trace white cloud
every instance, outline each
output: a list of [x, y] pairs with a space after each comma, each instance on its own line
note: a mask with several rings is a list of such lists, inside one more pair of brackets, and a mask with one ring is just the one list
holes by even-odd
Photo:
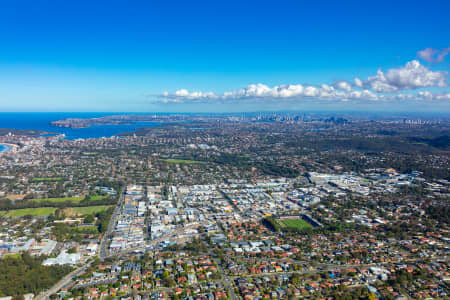
[[318, 88], [311, 86], [309, 86], [305, 88], [304, 92], [304, 96], [309, 97], [317, 97], [319, 95], [319, 91]]
[[450, 93], [432, 93], [428, 91], [420, 91], [417, 96], [417, 100], [431, 100], [442, 101], [446, 101], [450, 100]]
[[414, 89], [428, 87], [443, 87], [447, 86], [447, 72], [443, 71], [433, 71], [422, 65], [416, 60], [408, 62], [404, 67], [390, 69], [385, 73], [379, 69], [376, 75], [369, 78], [363, 82], [364, 86], [376, 92], [389, 93], [396, 92], [402, 90]]
[[[352, 85], [348, 82], [344, 80], [342, 80], [334, 83], [334, 87], [337, 89], [344, 90], [348, 92], [350, 92], [352, 89]], [[356, 78], [355, 80], [355, 85], [356, 83]]]
[[186, 99], [189, 100], [207, 100], [218, 99], [218, 97], [215, 93], [211, 92], [189, 92], [188, 90], [184, 89], [180, 89], [173, 93], [170, 93], [166, 91], [161, 95], [162, 101], [164, 103], [181, 103], [185, 101]]
[[433, 99], [433, 94], [431, 92], [427, 91], [420, 91], [417, 96], [418, 99], [431, 100]]
[[358, 78], [354, 78], [354, 85], [357, 87], [362, 88], [363, 86], [363, 82]]
[[416, 94], [405, 94], [401, 93], [391, 97], [391, 100], [409, 100], [416, 101], [427, 100], [432, 101], [430, 100], [437, 101], [450, 101], [450, 93], [433, 93], [429, 91], [420, 91]]
[[437, 93], [433, 93], [429, 91], [420, 91], [414, 94], [410, 93], [395, 93], [387, 95], [376, 93], [368, 89], [363, 89], [359, 90], [353, 89], [350, 91], [338, 90], [331, 86], [324, 84], [319, 86], [287, 85], [283, 85], [271, 87], [263, 84], [253, 84], [239, 90], [229, 91], [220, 95], [210, 92], [206, 93], [200, 92], [190, 92], [186, 90], [179, 90], [172, 94], [166, 92], [161, 95], [161, 103], [191, 103], [214, 102], [251, 101], [278, 101], [282, 100], [289, 101], [340, 101], [344, 102], [353, 101], [414, 101], [423, 100], [450, 101], [450, 93], [446, 92]]
[[365, 90], [359, 91], [352, 91], [348, 96], [349, 99], [360, 100], [379, 100], [379, 98], [381, 97], [366, 89]]
[[443, 93], [441, 94], [435, 94], [433, 97], [434, 100], [449, 101], [450, 101], [450, 93]]
[[241, 89], [224, 92], [221, 96], [211, 92], [206, 93], [200, 92], [190, 92], [184, 89], [179, 90], [174, 93], [165, 92], [160, 96], [163, 100], [163, 103], [197, 102], [218, 101], [249, 100], [301, 100], [313, 99], [335, 101], [348, 101], [349, 99], [368, 100], [376, 100], [380, 97], [367, 90], [359, 91], [352, 91], [350, 85], [347, 81], [344, 85], [340, 85], [341, 89], [337, 89], [334, 87], [326, 84], [322, 84], [318, 86], [309, 85], [305, 86], [300, 84], [292, 85], [282, 85], [271, 87], [260, 83], [249, 85]]
[[440, 50], [432, 48], [427, 48], [423, 50], [417, 52], [417, 56], [422, 59], [428, 62], [435, 63], [441, 62], [444, 61], [446, 55], [450, 53], [450, 47]]
[[210, 102], [229, 102], [246, 100], [253, 101], [314, 101], [318, 100], [325, 101], [384, 101], [427, 100], [439, 100], [446, 101], [450, 100], [449, 92], [434, 93], [422, 90], [415, 94], [407, 93], [400, 93], [400, 91], [419, 89], [430, 87], [447, 87], [447, 71], [433, 71], [422, 65], [416, 60], [412, 60], [402, 67], [389, 69], [385, 72], [378, 70], [375, 76], [368, 77], [365, 81], [355, 77], [353, 83], [343, 80], [337, 81], [331, 85], [326, 84], [312, 85], [293, 84], [287, 85], [279, 85], [271, 87], [261, 83], [249, 85], [241, 89], [228, 91], [221, 94], [217, 94], [213, 92], [191, 91], [184, 89], [177, 90], [173, 93], [165, 92], [159, 96], [161, 103], [186, 103], [191, 102], [195, 103]]
[[394, 96], [395, 100], [412, 100], [414, 99], [414, 95], [410, 94], [406, 94], [400, 93]]
[[290, 98], [299, 96], [304, 95], [306, 88], [302, 85], [282, 85], [271, 88], [268, 86], [260, 83], [249, 85], [242, 89], [228, 92], [225, 92], [221, 98], [225, 100], [234, 99], [262, 98]]

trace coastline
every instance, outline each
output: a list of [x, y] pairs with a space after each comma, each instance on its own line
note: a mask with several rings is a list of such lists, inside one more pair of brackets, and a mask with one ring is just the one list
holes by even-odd
[[122, 124], [118, 125], [113, 124], [109, 125], [94, 125], [87, 128], [75, 128], [51, 126], [50, 123], [55, 120], [74, 119], [87, 119], [104, 117], [112, 114], [110, 113], [4, 113], [0, 112], [0, 136], [9, 134], [10, 132], [16, 136], [20, 135], [37, 137], [46, 134], [51, 134], [58, 135], [65, 134], [65, 139], [70, 140], [96, 138], [116, 136], [121, 133], [126, 132], [133, 132], [138, 127], [144, 126], [149, 127], [159, 126], [159, 124], [145, 122], [146, 124], [139, 123], [126, 125]]
[[15, 144], [5, 143], [0, 143], [1, 146], [5, 146], [5, 148], [4, 149], [0, 151], [0, 154], [5, 153], [10, 151], [14, 151], [14, 152], [18, 150], [19, 148], [19, 146]]

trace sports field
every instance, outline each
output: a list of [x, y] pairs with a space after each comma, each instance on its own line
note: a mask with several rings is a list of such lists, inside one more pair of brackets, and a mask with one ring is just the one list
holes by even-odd
[[65, 197], [63, 198], [45, 198], [31, 199], [30, 201], [39, 203], [40, 202], [52, 202], [54, 203], [67, 202], [69, 201], [75, 203], [79, 203], [82, 199], [83, 201], [84, 197]]
[[[58, 203], [67, 202], [78, 203], [83, 200], [85, 199], [85, 197], [79, 196], [77, 197], [73, 197], [53, 198], [47, 198], [31, 199], [30, 201], [39, 203], [40, 202], [49, 202]], [[109, 197], [110, 196], [102, 195], [92, 195], [88, 197], [90, 201], [95, 201], [102, 200]]]
[[111, 196], [107, 195], [90, 195], [92, 196], [88, 196], [90, 201], [96, 201], [105, 199]]
[[313, 228], [313, 226], [304, 220], [300, 218], [296, 219], [291, 219], [279, 220], [279, 222], [284, 224], [287, 227], [298, 229]]
[[36, 216], [47, 216], [53, 213], [58, 208], [50, 207], [41, 207], [39, 208], [33, 208], [17, 209], [8, 211], [5, 216], [10, 217], [22, 217], [27, 215]]
[[39, 182], [47, 182], [60, 181], [64, 179], [61, 177], [35, 177], [37, 178], [33, 178], [32, 181]]
[[165, 159], [166, 162], [172, 163], [176, 163], [193, 164], [206, 164], [206, 162], [200, 161], [187, 160], [179, 159]]

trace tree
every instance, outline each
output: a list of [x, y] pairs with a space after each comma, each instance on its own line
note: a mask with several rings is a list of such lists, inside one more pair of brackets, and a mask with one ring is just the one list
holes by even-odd
[[165, 270], [162, 275], [162, 279], [166, 279], [169, 278], [169, 272], [166, 270]]
[[87, 215], [84, 219], [84, 223], [89, 223], [89, 224], [93, 223], [95, 219], [93, 215]]

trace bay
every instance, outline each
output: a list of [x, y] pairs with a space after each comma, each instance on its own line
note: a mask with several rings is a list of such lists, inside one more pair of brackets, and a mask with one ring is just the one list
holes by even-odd
[[27, 130], [40, 130], [57, 134], [65, 134], [67, 139], [82, 139], [93, 138], [110, 137], [125, 132], [134, 132], [139, 127], [153, 127], [161, 125], [165, 123], [139, 122], [129, 125], [97, 125], [86, 128], [66, 128], [51, 126], [49, 122], [69, 118], [94, 118], [112, 115], [120, 115], [120, 113], [65, 113], [53, 112], [51, 113], [0, 113], [0, 128]]
[[0, 144], [0, 153], [5, 152], [12, 150], [12, 147], [9, 145], [4, 144]]

